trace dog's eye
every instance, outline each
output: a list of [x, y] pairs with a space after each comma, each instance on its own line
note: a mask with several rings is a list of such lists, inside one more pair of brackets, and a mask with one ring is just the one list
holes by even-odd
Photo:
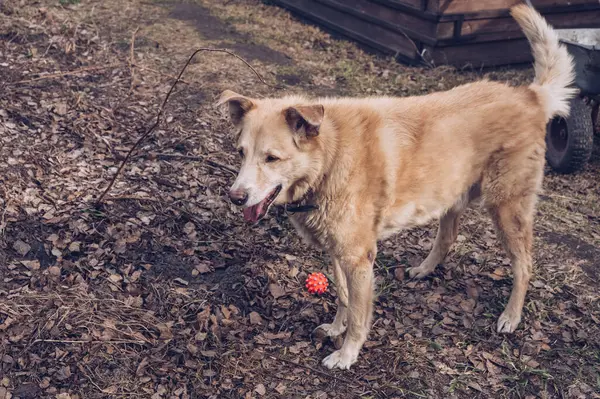
[[244, 156], [244, 151], [243, 149], [239, 149], [238, 152], [241, 158], [245, 157]]
[[268, 155], [265, 160], [268, 164], [269, 163], [275, 162], [279, 160], [280, 159], [272, 155]]
[[303, 124], [303, 120], [301, 119], [299, 119], [296, 124], [296, 130], [300, 130], [302, 128]]

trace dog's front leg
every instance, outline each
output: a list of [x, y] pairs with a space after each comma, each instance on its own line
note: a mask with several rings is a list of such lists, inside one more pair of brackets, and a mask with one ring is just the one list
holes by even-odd
[[326, 336], [332, 337], [336, 337], [342, 334], [346, 331], [347, 327], [348, 292], [346, 276], [343, 270], [340, 262], [335, 258], [333, 261], [335, 284], [338, 298], [337, 301], [337, 311], [333, 323], [329, 324], [323, 324], [317, 327], [314, 331], [321, 330], [325, 333]]
[[373, 283], [373, 263], [375, 256], [375, 244], [368, 249], [361, 251], [353, 250], [354, 254], [341, 256], [338, 260], [341, 270], [345, 277], [348, 289], [347, 328], [346, 336], [341, 349], [326, 357], [323, 361], [323, 365], [329, 368], [349, 369], [356, 360], [369, 332], [372, 315]]

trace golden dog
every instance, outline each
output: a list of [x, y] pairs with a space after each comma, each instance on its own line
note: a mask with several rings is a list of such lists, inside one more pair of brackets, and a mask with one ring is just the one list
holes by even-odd
[[411, 278], [424, 278], [442, 262], [456, 238], [460, 216], [468, 205], [476, 200], [489, 212], [512, 263], [514, 282], [510, 298], [497, 323], [497, 332], [513, 332], [520, 322], [525, 297], [532, 270], [532, 229], [534, 208], [543, 177], [546, 124], [552, 117], [569, 115], [569, 100], [578, 93], [571, 86], [574, 78], [572, 58], [558, 40], [556, 33], [534, 9], [519, 4], [510, 10], [530, 42], [535, 61], [535, 81], [527, 87], [510, 87], [504, 84], [482, 81], [457, 87], [451, 90], [417, 97], [335, 98], [310, 99], [298, 96], [258, 99], [245, 97], [228, 90], [222, 94], [218, 104], [228, 104], [230, 117], [237, 130], [237, 144], [242, 160], [241, 168], [229, 194], [235, 205], [243, 206], [245, 220], [256, 222], [265, 216], [272, 204], [299, 207], [309, 211], [292, 214], [291, 220], [304, 238], [326, 250], [332, 258], [338, 296], [338, 309], [333, 323], [319, 326], [329, 337], [346, 333], [343, 346], [322, 361], [326, 367], [348, 369], [356, 360], [370, 329], [373, 291], [373, 264], [377, 250], [377, 241], [402, 229], [426, 223], [435, 217], [441, 220], [433, 249], [420, 266], [409, 270]]

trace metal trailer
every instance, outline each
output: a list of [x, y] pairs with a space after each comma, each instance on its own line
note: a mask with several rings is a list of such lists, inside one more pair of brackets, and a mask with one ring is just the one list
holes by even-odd
[[549, 164], [554, 170], [560, 173], [571, 173], [582, 169], [590, 158], [593, 148], [593, 143], [600, 105], [600, 29], [570, 29], [557, 31], [561, 40], [566, 46], [574, 58], [576, 75], [575, 84], [580, 90], [580, 95], [572, 100], [569, 118], [556, 118], [548, 124], [546, 139], [547, 146], [546, 157]]

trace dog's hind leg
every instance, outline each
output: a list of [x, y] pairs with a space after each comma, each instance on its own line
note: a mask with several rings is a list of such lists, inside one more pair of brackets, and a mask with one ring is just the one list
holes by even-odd
[[458, 209], [452, 208], [440, 219], [440, 223], [433, 247], [426, 259], [417, 267], [408, 270], [410, 278], [424, 278], [434, 271], [438, 264], [442, 263], [452, 245], [455, 241], [458, 234], [459, 219], [465, 209]]
[[317, 327], [314, 331], [321, 330], [325, 332], [326, 336], [333, 337], [339, 336], [345, 332], [347, 327], [348, 292], [347, 282], [345, 274], [340, 263], [336, 258], [333, 262], [334, 270], [334, 277], [336, 285], [337, 297], [338, 295], [337, 304], [338, 306], [336, 315], [332, 324], [323, 324]]
[[352, 364], [357, 360], [360, 351], [367, 337], [370, 327], [372, 316], [374, 283], [373, 266], [376, 246], [374, 242], [369, 248], [363, 251], [355, 248], [352, 255], [341, 256], [339, 260], [342, 269], [345, 275], [348, 287], [347, 332], [341, 349], [334, 352], [323, 360], [323, 365], [329, 368], [349, 369]]
[[440, 218], [440, 222], [433, 248], [427, 257], [419, 266], [408, 270], [410, 278], [424, 278], [434, 271], [437, 265], [441, 264], [448, 253], [458, 234], [459, 220], [470, 202], [480, 197], [480, 189], [479, 185], [474, 185], [469, 191], [464, 194], [458, 202], [453, 206]]
[[512, 333], [520, 322], [525, 298], [532, 272], [532, 247], [533, 235], [532, 231], [534, 203], [536, 199], [534, 195], [529, 195], [524, 197], [514, 199], [495, 206], [488, 207], [497, 228], [500, 238], [511, 261], [514, 281], [510, 297], [505, 309], [499, 318], [497, 326], [497, 332]]

